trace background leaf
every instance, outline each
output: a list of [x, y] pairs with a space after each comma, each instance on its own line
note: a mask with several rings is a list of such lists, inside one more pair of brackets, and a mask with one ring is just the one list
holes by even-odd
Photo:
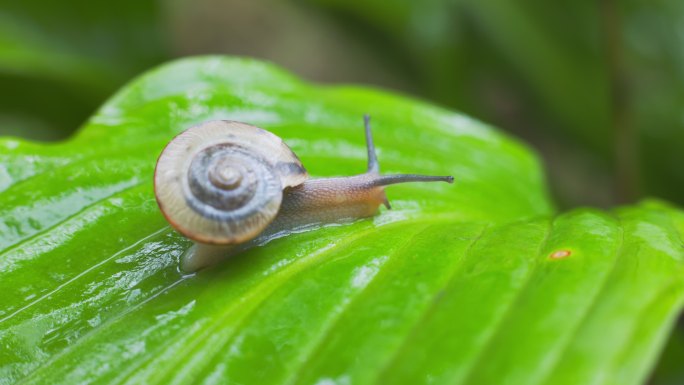
[[2, 1], [0, 12], [0, 88], [6, 91], [0, 95], [0, 133], [40, 139], [56, 139], [67, 136], [78, 126], [112, 93], [131, 77], [157, 63], [166, 56], [167, 47], [162, 38], [159, 23], [159, 3], [122, 0], [114, 7], [83, 0], [70, 0], [60, 3], [37, 0], [18, 1]]
[[[662, 203], [651, 202], [610, 213], [582, 209], [554, 217], [537, 160], [523, 145], [476, 121], [417, 101], [357, 87], [314, 87], [270, 65], [250, 60], [209, 57], [177, 61], [146, 74], [116, 94], [70, 142], [42, 146], [11, 138], [0, 141], [0, 291], [3, 295], [0, 328], [0, 383], [224, 383], [405, 383], [428, 382], [489, 383], [494, 375], [514, 383], [641, 383], [652, 366], [684, 298], [682, 278], [684, 213]], [[236, 119], [264, 127], [283, 137], [314, 176], [343, 175], [362, 172], [365, 162], [361, 115], [372, 113], [381, 166], [385, 172], [453, 173], [456, 185], [412, 184], [387, 189], [395, 209], [348, 225], [331, 226], [279, 239], [190, 277], [178, 273], [178, 257], [190, 244], [167, 226], [154, 201], [151, 182], [155, 159], [169, 138], [189, 126], [210, 119]], [[565, 259], [549, 258], [556, 251], [571, 252]]]
[[606, 207], [654, 194], [681, 204], [684, 193], [684, 175], [679, 171], [684, 159], [684, 122], [680, 113], [684, 100], [682, 62], [684, 3], [676, 0], [660, 0], [647, 4], [631, 0], [611, 0], [603, 2], [580, 0], [558, 6], [552, 2], [533, 0], [522, 3], [497, 0], [438, 0], [423, 2], [370, 0], [363, 3], [339, 0], [307, 0], [312, 4], [336, 16], [339, 22], [353, 30], [364, 30], [359, 39], [383, 54], [408, 67], [404, 74], [416, 86], [413, 92], [495, 124], [526, 139], [540, 151], [551, 171], [550, 180], [561, 205], [571, 207], [589, 203]]

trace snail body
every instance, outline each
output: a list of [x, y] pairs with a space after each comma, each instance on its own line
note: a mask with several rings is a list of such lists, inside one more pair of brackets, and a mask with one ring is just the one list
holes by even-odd
[[372, 139], [368, 115], [365, 122], [368, 157], [368, 170], [363, 174], [345, 177], [311, 179], [299, 159], [279, 137], [265, 130], [243, 123], [231, 121], [211, 121], [192, 127], [175, 137], [166, 147], [160, 156], [155, 171], [155, 195], [161, 211], [172, 226], [185, 236], [195, 241], [195, 245], [181, 258], [182, 269], [191, 273], [252, 246], [260, 239], [314, 224], [331, 223], [375, 215], [381, 203], [390, 208], [383, 187], [390, 184], [418, 181], [438, 181], [453, 182], [453, 177], [406, 174], [394, 175], [381, 175]]

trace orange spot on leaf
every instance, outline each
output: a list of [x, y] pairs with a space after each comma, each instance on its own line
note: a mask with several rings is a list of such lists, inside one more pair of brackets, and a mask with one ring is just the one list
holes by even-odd
[[559, 250], [554, 252], [549, 255], [549, 258], [554, 259], [561, 259], [567, 257], [571, 255], [571, 251], [567, 250]]

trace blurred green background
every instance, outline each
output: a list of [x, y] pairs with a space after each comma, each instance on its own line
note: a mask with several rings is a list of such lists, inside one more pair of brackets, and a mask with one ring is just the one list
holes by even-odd
[[[337, 0], [172, 0], [151, 2], [124, 0], [113, 3], [73, 0], [55, 2], [44, 0], [1, 1], [0, 17], [0, 134], [48, 141], [64, 139], [79, 127], [104, 100], [135, 75], [171, 58], [212, 53], [249, 56], [270, 60], [310, 80], [331, 83], [365, 83], [408, 94], [466, 113], [505, 130], [529, 143], [544, 158], [552, 191], [561, 208], [589, 205], [606, 207], [653, 195], [684, 204], [684, 41], [684, 1], [676, 0], [635, 1], [631, 0], [576, 0], [571, 2], [482, 0], [373, 0], [359, 1]], [[681, 326], [669, 344], [652, 382], [656, 383], [681, 383], [684, 370], [684, 340]]]

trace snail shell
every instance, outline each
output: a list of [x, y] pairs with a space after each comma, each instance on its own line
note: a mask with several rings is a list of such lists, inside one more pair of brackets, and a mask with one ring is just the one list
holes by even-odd
[[155, 171], [155, 195], [162, 212], [171, 225], [188, 238], [203, 243], [223, 245], [240, 243], [252, 239], [271, 223], [278, 213], [283, 197], [283, 189], [301, 184], [309, 177], [300, 160], [282, 140], [270, 132], [244, 123], [223, 120], [206, 122], [188, 129], [177, 136], [166, 146], [159, 158]]

